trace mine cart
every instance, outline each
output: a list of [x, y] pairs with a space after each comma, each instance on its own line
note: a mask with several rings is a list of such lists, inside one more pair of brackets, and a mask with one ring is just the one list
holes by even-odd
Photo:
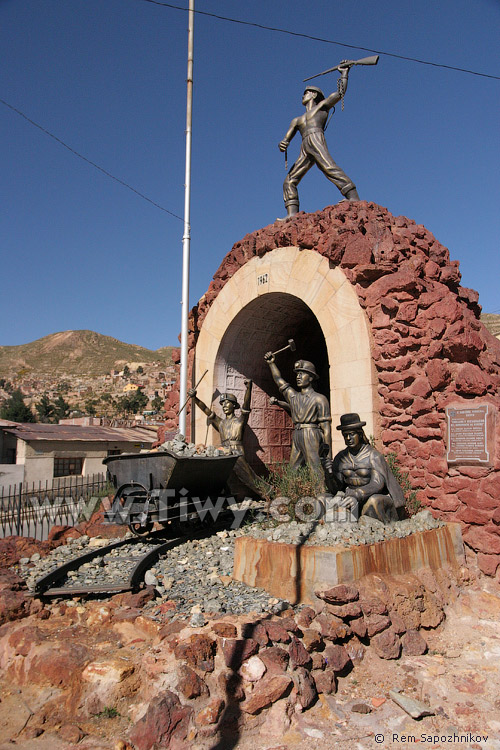
[[164, 449], [157, 452], [110, 456], [102, 461], [107, 467], [109, 477], [116, 491], [111, 508], [104, 514], [108, 522], [127, 525], [134, 534], [144, 537], [151, 532], [155, 521], [176, 531], [186, 525], [195, 525], [200, 516], [197, 511], [210, 497], [213, 502], [224, 492], [227, 481], [237, 460], [238, 455], [204, 456], [180, 456]]

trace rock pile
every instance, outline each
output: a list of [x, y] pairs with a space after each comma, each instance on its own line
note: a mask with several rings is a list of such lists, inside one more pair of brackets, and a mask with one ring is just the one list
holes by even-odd
[[393, 538], [402, 538], [414, 533], [437, 528], [446, 525], [442, 521], [435, 519], [428, 510], [423, 510], [411, 518], [385, 525], [380, 521], [367, 517], [361, 517], [358, 523], [351, 522], [323, 523], [312, 522], [302, 523], [295, 521], [280, 524], [274, 527], [271, 523], [253, 524], [245, 527], [246, 534], [258, 538], [290, 544], [334, 546], [340, 545], [347, 547], [363, 544], [372, 544]]
[[30, 618], [0, 631], [0, 666], [11, 683], [39, 690], [41, 698], [28, 727], [33, 737], [62, 725], [69, 734], [68, 722], [83, 735], [94, 717], [113, 710], [119, 715], [127, 712], [132, 724], [122, 722], [123, 742], [130, 741], [137, 750], [147, 750], [154, 746], [175, 746], [175, 742], [200, 743], [218, 733], [232, 732], [258, 717], [258, 724], [275, 721], [277, 711], [282, 732], [295, 717], [313, 707], [319, 697], [335, 694], [338, 681], [363, 661], [369, 648], [382, 660], [425, 653], [427, 644], [419, 629], [436, 627], [443, 619], [443, 606], [453, 595], [453, 578], [447, 571], [436, 577], [428, 569], [417, 576], [397, 576], [386, 583], [372, 575], [354, 585], [340, 585], [317, 593], [317, 605], [296, 610], [288, 608], [278, 613], [217, 616], [200, 628], [172, 618], [168, 602], [153, 601], [150, 589], [135, 595], [123, 594], [112, 597], [108, 602], [71, 602], [39, 606]]
[[229, 447], [221, 446], [216, 447], [211, 445], [207, 446], [203, 444], [196, 444], [187, 441], [184, 435], [178, 433], [171, 439], [166, 441], [159, 446], [159, 449], [165, 449], [180, 457], [191, 457], [195, 456], [206, 457], [210, 457], [225, 456], [235, 454], [239, 453], [233, 450]]

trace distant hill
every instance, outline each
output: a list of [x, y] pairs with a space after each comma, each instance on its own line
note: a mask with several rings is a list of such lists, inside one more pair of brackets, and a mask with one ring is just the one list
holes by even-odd
[[165, 365], [171, 364], [171, 347], [163, 347], [156, 352], [139, 346], [122, 342], [114, 338], [88, 330], [71, 331], [71, 330], [49, 335], [30, 343], [16, 346], [0, 346], [0, 376], [9, 378], [23, 370], [33, 371], [36, 376], [42, 374], [80, 376], [94, 376], [103, 375], [113, 369], [122, 369], [125, 364], [160, 362]]
[[500, 314], [484, 313], [481, 316], [481, 321], [490, 332], [491, 333], [498, 338], [500, 335]]

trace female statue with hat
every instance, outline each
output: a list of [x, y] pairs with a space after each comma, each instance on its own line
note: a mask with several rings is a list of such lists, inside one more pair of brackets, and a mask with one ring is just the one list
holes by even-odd
[[[208, 417], [207, 421], [219, 432], [222, 446], [230, 449], [234, 453], [238, 454], [239, 458], [234, 467], [234, 472], [240, 481], [254, 494], [261, 496], [263, 482], [256, 474], [244, 457], [243, 434], [251, 411], [250, 406], [253, 380], [244, 380], [246, 388], [242, 408], [239, 404], [235, 395], [231, 393], [222, 393], [219, 399], [224, 416], [220, 417], [202, 401], [196, 395], [196, 389], [189, 389], [187, 395], [194, 399], [196, 404]], [[236, 416], [235, 411], [241, 408], [240, 416]]]
[[338, 68], [341, 72], [341, 77], [338, 82], [338, 91], [326, 97], [322, 91], [316, 86], [308, 85], [304, 91], [301, 103], [306, 107], [306, 112], [302, 115], [293, 119], [284, 138], [279, 144], [279, 148], [282, 152], [286, 152], [290, 142], [298, 131], [302, 137], [302, 143], [299, 156], [286, 176], [283, 186], [283, 195], [288, 217], [297, 213], [299, 209], [299, 199], [297, 185], [310, 168], [316, 164], [329, 180], [333, 182], [347, 200], [354, 201], [359, 199], [355, 185], [340, 167], [336, 164], [328, 150], [324, 133], [327, 125], [328, 113], [343, 96], [347, 88], [349, 68], [348, 61], [342, 61]]
[[295, 469], [307, 463], [314, 470], [322, 475], [322, 464], [320, 456], [320, 452], [323, 446], [327, 446], [327, 457], [331, 457], [331, 420], [329, 403], [327, 398], [313, 389], [312, 384], [318, 377], [314, 364], [306, 360], [299, 360], [293, 365], [299, 391], [294, 390], [283, 378], [275, 362], [275, 358], [273, 352], [268, 352], [265, 356], [275, 382], [290, 408], [291, 417], [294, 425], [290, 458], [290, 466]]
[[338, 453], [333, 461], [332, 473], [347, 497], [354, 497], [358, 502], [361, 513], [387, 523], [398, 519], [397, 508], [404, 506], [405, 500], [403, 491], [382, 454], [370, 444], [363, 430], [367, 422], [361, 421], [358, 413], [349, 413], [341, 416], [337, 430], [341, 431], [347, 448]]

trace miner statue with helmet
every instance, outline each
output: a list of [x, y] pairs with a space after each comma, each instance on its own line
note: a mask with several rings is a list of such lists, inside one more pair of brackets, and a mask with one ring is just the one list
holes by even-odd
[[283, 196], [288, 218], [299, 212], [299, 199], [297, 186], [306, 173], [316, 164], [326, 177], [335, 184], [347, 201], [357, 201], [359, 198], [355, 184], [337, 164], [329, 152], [325, 138], [325, 131], [336, 104], [343, 100], [347, 89], [349, 70], [353, 65], [375, 65], [379, 61], [377, 55], [359, 60], [344, 60], [338, 65], [306, 80], [338, 70], [341, 74], [337, 84], [337, 91], [325, 97], [323, 91], [315, 85], [307, 84], [303, 93], [302, 102], [306, 109], [305, 113], [293, 119], [285, 136], [279, 143], [279, 150], [285, 153], [285, 162], [287, 163], [287, 149], [296, 133], [299, 132], [302, 138], [300, 154], [288, 173], [283, 184]]
[[294, 389], [281, 375], [275, 361], [275, 353], [269, 352], [265, 354], [265, 359], [270, 368], [273, 379], [285, 400], [287, 409], [290, 413], [294, 427], [290, 459], [290, 466], [294, 469], [307, 464], [316, 473], [322, 476], [322, 457], [331, 458], [331, 423], [330, 408], [328, 400], [324, 395], [315, 391], [312, 385], [318, 378], [314, 363], [302, 359], [295, 362], [294, 369], [298, 390]]

